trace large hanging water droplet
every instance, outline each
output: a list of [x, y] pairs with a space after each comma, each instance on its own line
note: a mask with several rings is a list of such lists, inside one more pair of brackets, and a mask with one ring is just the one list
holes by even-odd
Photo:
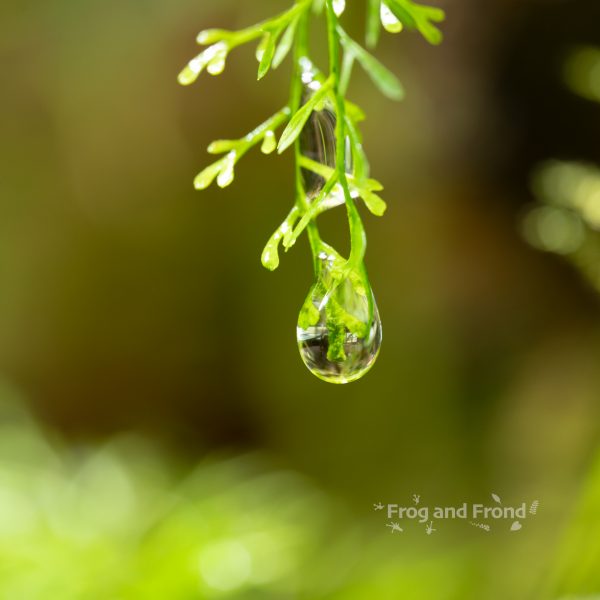
[[365, 375], [373, 365], [378, 355], [382, 339], [382, 327], [374, 296], [365, 276], [357, 271], [343, 276], [344, 261], [331, 249], [326, 246], [319, 256], [319, 274], [300, 312], [297, 329], [297, 339], [301, 356], [308, 369], [315, 375], [326, 382], [342, 384], [354, 381]]

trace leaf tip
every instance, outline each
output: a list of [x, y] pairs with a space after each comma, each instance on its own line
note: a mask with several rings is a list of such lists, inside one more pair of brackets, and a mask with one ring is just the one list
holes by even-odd
[[271, 272], [275, 271], [279, 265], [279, 259], [277, 255], [272, 255], [269, 253], [263, 253], [261, 258], [261, 262], [264, 268]]
[[277, 154], [281, 155], [282, 154], [286, 151], [290, 144], [287, 140], [282, 137], [279, 142], [277, 146]]
[[206, 181], [198, 177], [197, 176], [194, 180], [194, 189], [200, 191], [207, 189], [207, 187], [211, 184]]

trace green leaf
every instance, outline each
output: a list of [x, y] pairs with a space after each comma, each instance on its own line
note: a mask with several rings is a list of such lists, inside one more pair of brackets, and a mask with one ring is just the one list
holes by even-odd
[[199, 190], [203, 190], [209, 187], [213, 182], [217, 176], [221, 172], [225, 159], [223, 158], [207, 167], [197, 175], [194, 181], [194, 185], [195, 189]]
[[299, 20], [299, 18], [295, 18], [287, 28], [278, 46], [272, 61], [272, 68], [277, 69], [285, 59], [291, 49]]
[[208, 73], [214, 76], [221, 74], [225, 70], [225, 65], [229, 50], [229, 48], [225, 43], [221, 42], [209, 47], [205, 52], [206, 55], [210, 57], [206, 68]]
[[[265, 35], [257, 50], [257, 57], [260, 61], [258, 76], [259, 81], [265, 76], [271, 67], [276, 68], [281, 64], [289, 52], [292, 46], [297, 25], [301, 16], [311, 4], [305, 0], [302, 2], [297, 2], [293, 8], [274, 19], [264, 25]], [[277, 42], [284, 30], [286, 31], [278, 47]]]
[[262, 79], [269, 71], [274, 57], [277, 39], [279, 34], [275, 32], [268, 32], [265, 36], [266, 41], [264, 44], [264, 49], [261, 58], [258, 71], [258, 80]]
[[336, 171], [331, 167], [302, 155], [299, 161], [300, 166], [311, 171], [324, 179], [328, 180]]
[[382, 184], [378, 181], [374, 179], [367, 179], [366, 181], [362, 182], [361, 183], [362, 189], [364, 189], [371, 192], [378, 191], [382, 191], [384, 188]]
[[291, 145], [295, 142], [314, 109], [326, 95], [331, 87], [331, 80], [328, 80], [293, 116], [284, 131], [279, 141], [278, 148], [278, 153], [281, 154]]
[[277, 269], [280, 263], [279, 256], [279, 246], [282, 236], [278, 229], [273, 235], [266, 244], [261, 256], [261, 263], [267, 270], [273, 271]]
[[270, 154], [276, 150], [277, 143], [274, 131], [268, 130], [265, 135], [261, 147], [261, 151], [265, 154]]
[[382, 93], [391, 99], [395, 100], [399, 100], [403, 99], [405, 94], [404, 89], [398, 78], [381, 63], [371, 55], [362, 49], [357, 55], [357, 60], [365, 70], [372, 80], [375, 85], [379, 88]]
[[433, 24], [443, 22], [445, 18], [445, 12], [440, 8], [417, 4], [411, 0], [386, 0], [386, 3], [399, 20], [403, 22], [407, 27], [418, 30], [428, 42], [434, 45], [440, 44], [443, 39], [443, 33]]
[[208, 29], [200, 32], [197, 36], [196, 40], [198, 44], [203, 45], [210, 45], [228, 38], [231, 37], [232, 33], [231, 31], [222, 29]]
[[438, 7], [429, 6], [423, 5], [419, 5], [423, 15], [431, 21], [438, 23], [444, 22], [446, 15], [444, 10]]
[[239, 140], [214, 140], [208, 147], [207, 152], [211, 154], [220, 154], [231, 151], [239, 145]]
[[355, 124], [364, 121], [366, 118], [364, 111], [357, 105], [348, 100], [345, 101], [346, 114]]
[[419, 25], [419, 30], [428, 42], [433, 45], [439, 45], [443, 40], [443, 34], [440, 29], [433, 25], [427, 22], [423, 22], [423, 23]]
[[264, 267], [272, 271], [276, 269], [279, 265], [279, 245], [284, 236], [288, 234], [292, 229], [300, 214], [297, 206], [294, 206], [284, 221], [271, 237], [265, 247], [261, 256], [261, 261]]
[[340, 93], [343, 97], [346, 95], [349, 85], [355, 60], [355, 55], [349, 51], [344, 54], [340, 77], [339, 88]]
[[219, 42], [210, 46], [190, 61], [182, 71], [178, 74], [178, 82], [182, 85], [189, 85], [195, 81], [203, 70], [206, 68], [210, 74], [215, 75], [220, 74], [223, 70], [225, 66], [225, 62], [230, 48], [226, 42]]
[[234, 169], [237, 159], [237, 154], [235, 151], [231, 151], [223, 160], [222, 168], [217, 178], [217, 183], [219, 187], [224, 188], [228, 186], [233, 182], [234, 178]]
[[415, 19], [411, 10], [407, 9], [405, 5], [400, 3], [395, 0], [387, 0], [387, 4], [390, 9], [397, 18], [407, 27], [413, 29], [417, 29], [417, 23]]
[[358, 181], [362, 181], [368, 177], [370, 168], [367, 157], [362, 146], [362, 141], [360, 133], [353, 121], [346, 114], [346, 124], [348, 135], [350, 139], [352, 155], [354, 163], [354, 175]]
[[270, 35], [271, 34], [267, 33], [262, 36], [260, 41], [256, 48], [255, 54], [256, 60], [260, 63], [264, 55], [265, 49], [269, 41]]
[[361, 196], [370, 212], [377, 216], [383, 216], [387, 208], [387, 206], [384, 200], [374, 193], [363, 190]]
[[398, 78], [381, 63], [377, 59], [355, 42], [340, 28], [341, 40], [347, 52], [351, 52], [356, 58], [373, 82], [380, 90], [385, 95], [394, 100], [401, 100], [404, 96], [404, 89]]

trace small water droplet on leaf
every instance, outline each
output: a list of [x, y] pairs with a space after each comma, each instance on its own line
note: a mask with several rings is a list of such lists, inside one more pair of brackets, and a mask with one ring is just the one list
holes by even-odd
[[342, 15], [344, 13], [346, 6], [346, 1], [344, 0], [334, 0], [333, 3], [333, 8], [335, 13], [338, 17]]
[[219, 187], [224, 188], [228, 186], [233, 182], [234, 178], [234, 169], [235, 165], [236, 155], [235, 151], [232, 151], [224, 158], [221, 170], [217, 178], [217, 183]]
[[381, 2], [380, 16], [383, 27], [390, 33], [400, 33], [403, 29], [403, 24], [396, 16], [385, 2]]

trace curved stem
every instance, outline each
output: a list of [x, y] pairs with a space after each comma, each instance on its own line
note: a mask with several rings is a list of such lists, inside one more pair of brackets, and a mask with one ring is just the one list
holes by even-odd
[[360, 267], [365, 255], [367, 242], [364, 227], [355, 203], [351, 195], [346, 172], [346, 144], [345, 103], [341, 88], [341, 76], [340, 43], [339, 34], [337, 30], [337, 18], [333, 6], [333, 0], [326, 0], [327, 20], [330, 66], [330, 75], [333, 79], [333, 86], [336, 108], [336, 166], [339, 180], [343, 190], [348, 215], [351, 244], [351, 250], [347, 265], [349, 269]]
[[[291, 100], [290, 105], [291, 111], [294, 115], [302, 104], [303, 87], [302, 78], [302, 62], [308, 55], [308, 14], [304, 13], [300, 18], [294, 46], [294, 72], [292, 78]], [[297, 204], [304, 214], [308, 211], [309, 207], [302, 180], [300, 139], [298, 138], [294, 143], [296, 191]], [[316, 275], [318, 271], [318, 255], [320, 250], [321, 242], [317, 226], [312, 220], [307, 229], [313, 260], [313, 265]]]

